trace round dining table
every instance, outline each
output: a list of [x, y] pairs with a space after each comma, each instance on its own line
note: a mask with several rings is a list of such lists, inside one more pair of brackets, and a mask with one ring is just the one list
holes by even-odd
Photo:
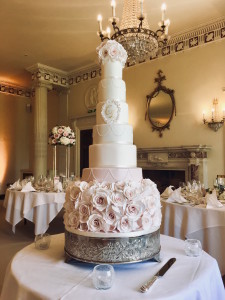
[[65, 192], [36, 192], [26, 192], [14, 190], [7, 189], [4, 200], [3, 205], [6, 209], [5, 219], [12, 225], [12, 229], [15, 234], [16, 226], [21, 220], [25, 219], [30, 221], [34, 223], [35, 225], [34, 231], [35, 235], [42, 234], [46, 232], [48, 228], [50, 223], [57, 215], [62, 209], [65, 201]]
[[[64, 234], [59, 234], [51, 237], [51, 242], [50, 247], [46, 250], [42, 250], [36, 249], [34, 244], [31, 244], [20, 251], [15, 255], [8, 267], [6, 272], [1, 295], [1, 300], [7, 300], [11, 299], [36, 300], [52, 299], [71, 300], [95, 299], [102, 300], [132, 300], [155, 299], [180, 300], [225, 300], [225, 292], [222, 280], [216, 260], [203, 251], [200, 256], [195, 257], [187, 256], [184, 250], [184, 241], [164, 235], [160, 235], [161, 250], [160, 254], [161, 260], [160, 262], [150, 260], [137, 263], [114, 265], [115, 273], [115, 277], [112, 288], [105, 290], [95, 290], [92, 280], [93, 269], [94, 265], [77, 261], [65, 262], [64, 247]], [[175, 262], [167, 272], [152, 285], [148, 292], [142, 293], [139, 291], [140, 287], [154, 275], [170, 258], [176, 258]]]

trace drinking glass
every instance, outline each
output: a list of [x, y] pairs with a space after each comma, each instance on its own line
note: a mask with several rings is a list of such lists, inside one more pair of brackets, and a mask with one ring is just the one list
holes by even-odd
[[96, 265], [93, 270], [93, 283], [95, 288], [97, 289], [101, 289], [105, 290], [111, 288], [112, 285], [114, 280], [114, 269], [112, 265], [106, 264], [102, 264], [100, 265]]
[[202, 246], [200, 241], [196, 239], [188, 239], [186, 240], [185, 241], [185, 251], [186, 255], [190, 256], [195, 257], [200, 255], [202, 251]]

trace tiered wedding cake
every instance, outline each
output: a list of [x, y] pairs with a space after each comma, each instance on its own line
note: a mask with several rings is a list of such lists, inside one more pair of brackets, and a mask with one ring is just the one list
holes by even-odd
[[110, 40], [101, 44], [97, 49], [102, 69], [102, 78], [99, 84], [98, 93], [98, 102], [96, 110], [96, 124], [93, 129], [93, 144], [89, 148], [89, 168], [83, 170], [82, 181], [77, 181], [68, 188], [66, 195], [64, 222], [65, 226], [65, 252], [68, 258], [73, 258], [84, 261], [115, 263], [124, 263], [145, 260], [157, 255], [160, 251], [159, 230], [161, 219], [160, 195], [155, 184], [151, 180], [142, 178], [142, 169], [136, 167], [137, 163], [136, 147], [133, 143], [133, 128], [128, 123], [128, 106], [126, 102], [126, 88], [125, 83], [122, 79], [122, 71], [127, 58], [127, 53], [119, 43]]

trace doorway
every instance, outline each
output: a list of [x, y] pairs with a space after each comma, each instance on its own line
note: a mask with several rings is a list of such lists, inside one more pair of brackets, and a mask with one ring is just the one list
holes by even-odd
[[93, 142], [92, 133], [93, 130], [92, 129], [88, 129], [86, 130], [81, 130], [80, 133], [80, 178], [82, 175], [82, 170], [89, 167], [89, 146], [92, 145]]

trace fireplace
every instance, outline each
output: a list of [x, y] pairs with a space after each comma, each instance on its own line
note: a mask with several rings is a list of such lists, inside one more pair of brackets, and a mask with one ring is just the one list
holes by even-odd
[[143, 178], [149, 178], [156, 183], [160, 192], [164, 190], [168, 185], [174, 185], [175, 187], [179, 187], [179, 183], [194, 180], [201, 181], [199, 182], [204, 183], [205, 187], [208, 188], [208, 180], [207, 157], [207, 153], [211, 148], [210, 146], [202, 145], [194, 145], [190, 146], [171, 147], [151, 148], [139, 148], [137, 151], [137, 165], [143, 169]]
[[181, 182], [185, 182], [185, 171], [183, 170], [147, 170], [143, 169], [143, 178], [148, 178], [152, 180], [156, 184], [159, 191], [161, 193], [170, 185], [175, 186], [173, 187], [178, 188]]

